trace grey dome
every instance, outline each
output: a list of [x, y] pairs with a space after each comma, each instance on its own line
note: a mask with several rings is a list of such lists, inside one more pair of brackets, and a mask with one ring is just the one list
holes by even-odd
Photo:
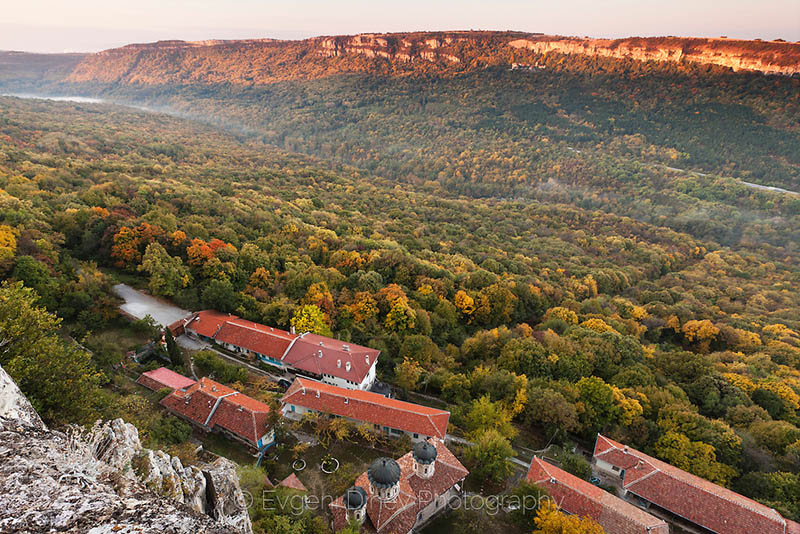
[[369, 467], [367, 473], [369, 481], [374, 487], [382, 489], [393, 487], [399, 482], [401, 475], [401, 470], [397, 462], [390, 458], [382, 457], [375, 460]]
[[413, 459], [420, 464], [426, 465], [431, 464], [436, 460], [438, 452], [435, 446], [427, 441], [420, 441], [415, 444], [412, 449]]
[[345, 507], [349, 510], [357, 510], [363, 507], [367, 501], [367, 493], [361, 486], [354, 486], [345, 491], [344, 500]]

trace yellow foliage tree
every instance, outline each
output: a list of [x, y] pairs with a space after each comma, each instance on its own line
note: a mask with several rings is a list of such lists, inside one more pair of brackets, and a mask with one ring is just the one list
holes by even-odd
[[7, 225], [0, 225], [0, 248], [5, 248], [10, 249], [12, 253], [16, 251], [17, 243], [14, 229]]
[[571, 325], [578, 325], [578, 318], [577, 314], [573, 311], [561, 306], [548, 309], [545, 315], [545, 319], [560, 319]]
[[713, 341], [719, 333], [719, 329], [709, 320], [690, 320], [685, 323], [681, 329], [687, 341], [692, 342], [697, 341], [701, 342], [706, 341]]
[[391, 308], [385, 319], [384, 324], [385, 327], [394, 331], [399, 332], [415, 328], [416, 314], [404, 301], [398, 299]]
[[349, 309], [356, 321], [361, 322], [368, 320], [377, 316], [379, 312], [377, 301], [373, 298], [369, 292], [357, 292], [354, 297], [354, 302], [349, 307]]
[[600, 318], [591, 318], [587, 320], [582, 322], [580, 326], [593, 330], [598, 333], [613, 332], [617, 331]]
[[765, 326], [762, 330], [763, 333], [772, 337], [778, 338], [789, 337], [800, 337], [796, 332], [790, 329], [784, 324], [779, 323], [776, 324]]
[[627, 397], [624, 392], [615, 386], [611, 385], [616, 404], [621, 408], [619, 419], [620, 424], [626, 426], [631, 424], [635, 418], [641, 416], [643, 412], [643, 408], [639, 400]]
[[723, 376], [728, 382], [737, 387], [749, 395], [753, 393], [757, 387], [755, 383], [748, 377], [740, 374], [734, 373], [723, 373]]
[[537, 527], [533, 534], [605, 534], [604, 530], [597, 522], [592, 519], [587, 517], [583, 518], [573, 515], [568, 515], [560, 512], [556, 505], [550, 499], [546, 499], [540, 506], [537, 512], [537, 516], [534, 520]]
[[753, 350], [762, 345], [761, 337], [757, 333], [737, 328], [733, 331], [735, 331], [739, 339], [735, 346], [738, 350]]
[[758, 387], [774, 393], [783, 400], [785, 404], [795, 410], [800, 409], [800, 397], [793, 389], [783, 382], [773, 381], [763, 382], [758, 384]]
[[667, 320], [666, 322], [666, 326], [672, 329], [677, 333], [680, 332], [680, 322], [679, 318], [675, 315], [671, 315]]
[[455, 304], [458, 309], [463, 313], [468, 316], [472, 314], [475, 310], [475, 306], [474, 299], [468, 295], [465, 291], [459, 290], [455, 296]]
[[423, 369], [417, 361], [406, 357], [401, 364], [397, 366], [396, 375], [396, 381], [399, 386], [407, 390], [413, 390], [416, 388], [423, 371]]

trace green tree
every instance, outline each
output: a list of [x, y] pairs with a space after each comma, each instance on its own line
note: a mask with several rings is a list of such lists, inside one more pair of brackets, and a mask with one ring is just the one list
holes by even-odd
[[56, 294], [58, 290], [58, 281], [54, 279], [46, 265], [32, 257], [27, 255], [18, 257], [12, 273], [12, 277], [17, 280], [22, 281], [26, 286], [35, 290], [40, 304], [51, 310], [55, 311], [56, 305]]
[[52, 423], [87, 422], [94, 414], [93, 402], [98, 396], [97, 392], [102, 375], [94, 366], [90, 354], [71, 343], [64, 341], [59, 335], [60, 319], [38, 306], [35, 292], [19, 283], [4, 282], [0, 287], [0, 363], [14, 379], [44, 420]]
[[148, 245], [138, 270], [149, 273], [149, 289], [154, 295], [169, 297], [173, 296], [180, 290], [191, 284], [192, 278], [188, 268], [184, 266], [181, 258], [171, 256], [161, 244], [154, 242]]
[[576, 431], [580, 426], [577, 410], [574, 404], [569, 402], [560, 392], [548, 388], [532, 387], [528, 391], [528, 401], [524, 413], [525, 421], [529, 424], [543, 427], [547, 435], [557, 438], [565, 438], [567, 433]]
[[472, 402], [469, 409], [464, 418], [464, 425], [468, 432], [471, 439], [478, 439], [476, 438], [489, 430], [495, 431], [505, 438], [512, 438], [518, 433], [511, 423], [511, 414], [500, 402], [492, 402], [488, 396], [485, 395]]
[[549, 497], [548, 493], [543, 489], [536, 485], [528, 482], [523, 479], [515, 489], [513, 490], [509, 499], [509, 504], [515, 504], [516, 506], [512, 508], [511, 517], [514, 521], [527, 532], [532, 531], [535, 527], [535, 518], [540, 504]]
[[539, 377], [549, 377], [551, 374], [551, 365], [547, 358], [547, 351], [537, 340], [532, 337], [518, 338], [510, 340], [502, 349], [498, 365], [503, 368], [518, 374], [524, 374], [530, 378]]
[[468, 448], [464, 454], [473, 474], [480, 479], [498, 482], [505, 480], [511, 473], [513, 468], [510, 459], [516, 455], [509, 440], [496, 430], [491, 428], [474, 435], [474, 445]]
[[616, 403], [613, 389], [599, 377], [584, 377], [578, 381], [577, 386], [579, 393], [579, 400], [583, 405], [583, 412], [580, 416], [584, 434], [588, 435], [596, 433], [612, 422], [616, 421], [619, 415], [619, 409]]
[[226, 279], [215, 279], [210, 281], [202, 293], [202, 301], [205, 306], [211, 308], [224, 312], [232, 312], [236, 309], [237, 295], [230, 280]]
[[167, 353], [173, 366], [179, 366], [183, 365], [183, 357], [182, 352], [171, 332], [169, 328], [165, 328], [164, 331], [164, 337], [166, 345]]
[[692, 441], [685, 435], [671, 431], [665, 433], [655, 444], [654, 449], [657, 456], [673, 466], [687, 471], [715, 483], [727, 486], [736, 474], [736, 470], [729, 466], [717, 461], [713, 446], [697, 441]]

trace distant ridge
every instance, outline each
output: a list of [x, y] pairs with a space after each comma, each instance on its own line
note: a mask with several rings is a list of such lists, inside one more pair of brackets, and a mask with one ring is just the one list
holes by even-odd
[[283, 80], [321, 77], [344, 72], [372, 72], [380, 74], [400, 75], [462, 72], [531, 59], [537, 55], [551, 53], [576, 54], [650, 61], [684, 61], [728, 67], [734, 70], [751, 70], [765, 73], [790, 75], [800, 71], [800, 44], [777, 41], [749, 41], [720, 38], [636, 37], [615, 40], [552, 36], [520, 32], [447, 31], [316, 37], [300, 41], [285, 41], [270, 39], [187, 41], [164, 41], [147, 44], [134, 44], [85, 56], [65, 80], [72, 82], [89, 82], [135, 84], [198, 83], [224, 83], [242, 85], [268, 84]]

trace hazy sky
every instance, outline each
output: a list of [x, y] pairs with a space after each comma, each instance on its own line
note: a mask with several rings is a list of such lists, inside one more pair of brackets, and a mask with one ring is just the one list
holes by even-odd
[[680, 35], [685, 36], [721, 36], [800, 41], [800, 0], [486, 0], [481, 2], [472, 0], [314, 0], [304, 1], [282, 0], [4, 0], [0, 22], [0, 49], [55, 52], [70, 51], [94, 51], [130, 43], [170, 39], [248, 38], [257, 37], [300, 38], [316, 35], [347, 34], [365, 32], [460, 29], [510, 29], [554, 34], [603, 37]]

